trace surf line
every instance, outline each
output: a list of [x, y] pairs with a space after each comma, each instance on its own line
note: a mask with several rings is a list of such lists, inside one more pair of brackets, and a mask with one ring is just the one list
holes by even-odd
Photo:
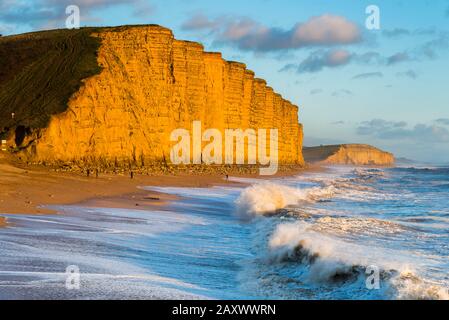
[[[247, 160], [247, 164], [254, 165], [258, 163], [262, 166], [268, 166], [259, 168], [260, 175], [273, 175], [277, 173], [278, 169], [278, 129], [257, 129], [257, 133], [255, 129], [224, 129], [224, 140], [222, 132], [218, 129], [214, 128], [207, 129], [203, 133], [201, 121], [193, 121], [192, 126], [192, 138], [189, 130], [182, 128], [176, 129], [171, 132], [170, 137], [170, 142], [178, 142], [171, 148], [170, 155], [170, 159], [172, 163], [176, 165], [183, 164], [204, 164], [208, 165], [213, 164], [223, 165], [223, 157], [225, 164], [245, 164], [245, 157]], [[209, 143], [202, 148], [203, 142], [209, 142]], [[224, 141], [224, 158], [223, 155], [223, 139]], [[267, 131], [269, 131], [269, 137], [267, 137]]]

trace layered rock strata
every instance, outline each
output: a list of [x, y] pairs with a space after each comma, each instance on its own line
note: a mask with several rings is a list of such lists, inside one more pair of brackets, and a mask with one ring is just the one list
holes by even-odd
[[394, 155], [369, 145], [357, 144], [346, 144], [344, 145], [337, 145], [313, 147], [306, 147], [303, 149], [304, 157], [307, 162], [314, 163], [330, 164], [355, 165], [392, 166], [395, 162]]
[[[303, 126], [298, 123], [298, 107], [283, 98], [241, 63], [224, 60], [220, 53], [205, 52], [202, 44], [186, 41], [176, 40], [170, 30], [159, 26], [130, 26], [126, 27], [98, 29], [91, 35], [101, 40], [97, 61], [103, 70], [97, 75], [85, 79], [80, 89], [69, 99], [66, 112], [52, 116], [48, 126], [29, 135], [22, 143], [28, 146], [21, 151], [28, 160], [49, 163], [55, 162], [88, 163], [133, 163], [140, 166], [152, 162], [169, 161], [170, 149], [174, 143], [169, 141], [172, 130], [180, 128], [191, 130], [193, 121], [201, 121], [203, 129], [214, 128], [221, 130], [230, 129], [266, 129], [277, 128], [279, 132], [279, 162], [285, 164], [303, 164], [302, 149]], [[13, 135], [9, 141], [18, 141]]]

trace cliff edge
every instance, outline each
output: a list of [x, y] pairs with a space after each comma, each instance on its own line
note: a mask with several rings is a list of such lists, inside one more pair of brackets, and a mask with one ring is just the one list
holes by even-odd
[[[25, 58], [17, 60], [14, 68], [9, 64], [0, 64], [0, 135], [7, 139], [8, 148], [27, 161], [43, 163], [76, 163], [99, 166], [118, 166], [131, 163], [140, 166], [150, 163], [168, 161], [171, 147], [170, 134], [174, 129], [183, 128], [192, 131], [192, 121], [200, 120], [204, 128], [229, 129], [279, 128], [279, 163], [303, 165], [302, 148], [303, 127], [298, 121], [298, 107], [284, 99], [242, 63], [223, 60], [220, 53], [205, 52], [202, 44], [175, 39], [171, 30], [155, 25], [145, 25], [42, 32], [3, 38], [0, 42], [0, 54], [12, 60], [11, 53]], [[70, 85], [64, 82], [70, 78]]]
[[395, 162], [394, 155], [369, 145], [355, 144], [345, 144], [341, 145], [335, 145], [311, 147], [303, 147], [303, 154], [306, 162], [313, 163], [331, 164], [352, 165], [364, 165], [387, 166], [392, 166]]

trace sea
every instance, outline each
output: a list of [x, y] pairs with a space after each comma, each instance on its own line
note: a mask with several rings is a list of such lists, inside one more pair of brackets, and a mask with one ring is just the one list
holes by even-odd
[[410, 166], [389, 168], [374, 168], [341, 166], [327, 167], [320, 171], [305, 172], [297, 176], [267, 179], [229, 178], [234, 183], [206, 188], [146, 187], [140, 188], [178, 196], [167, 205], [153, 210], [138, 210], [73, 206], [53, 206], [58, 215], [10, 215], [4, 213], [11, 225], [0, 230], [0, 299], [229, 299], [346, 300], [449, 299], [449, 168], [436, 166]]

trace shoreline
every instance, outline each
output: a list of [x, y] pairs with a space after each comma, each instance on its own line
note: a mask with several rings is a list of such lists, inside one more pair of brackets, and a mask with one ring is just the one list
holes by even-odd
[[[141, 189], [138, 187], [149, 186], [194, 187], [209, 187], [215, 185], [235, 185], [240, 183], [226, 180], [226, 176], [220, 173], [182, 172], [171, 174], [156, 174], [152, 175], [134, 174], [133, 178], [127, 175], [120, 174], [102, 173], [98, 177], [92, 176], [88, 177], [80, 174], [67, 172], [60, 172], [41, 166], [28, 166], [16, 161], [13, 157], [8, 158], [0, 154], [0, 187], [5, 191], [0, 194], [0, 214], [53, 214], [57, 212], [44, 207], [55, 205], [71, 205], [78, 204], [83, 206], [123, 208], [144, 210], [164, 206], [168, 201], [176, 199], [176, 197], [161, 193]], [[229, 176], [266, 179], [277, 177], [297, 175], [307, 171], [322, 170], [320, 166], [308, 166], [310, 167], [298, 168], [288, 167], [286, 172], [281, 170], [274, 176], [261, 176], [257, 174], [241, 172], [241, 168], [235, 168], [234, 172], [229, 172]], [[0, 217], [0, 227], [5, 227], [8, 219]]]

